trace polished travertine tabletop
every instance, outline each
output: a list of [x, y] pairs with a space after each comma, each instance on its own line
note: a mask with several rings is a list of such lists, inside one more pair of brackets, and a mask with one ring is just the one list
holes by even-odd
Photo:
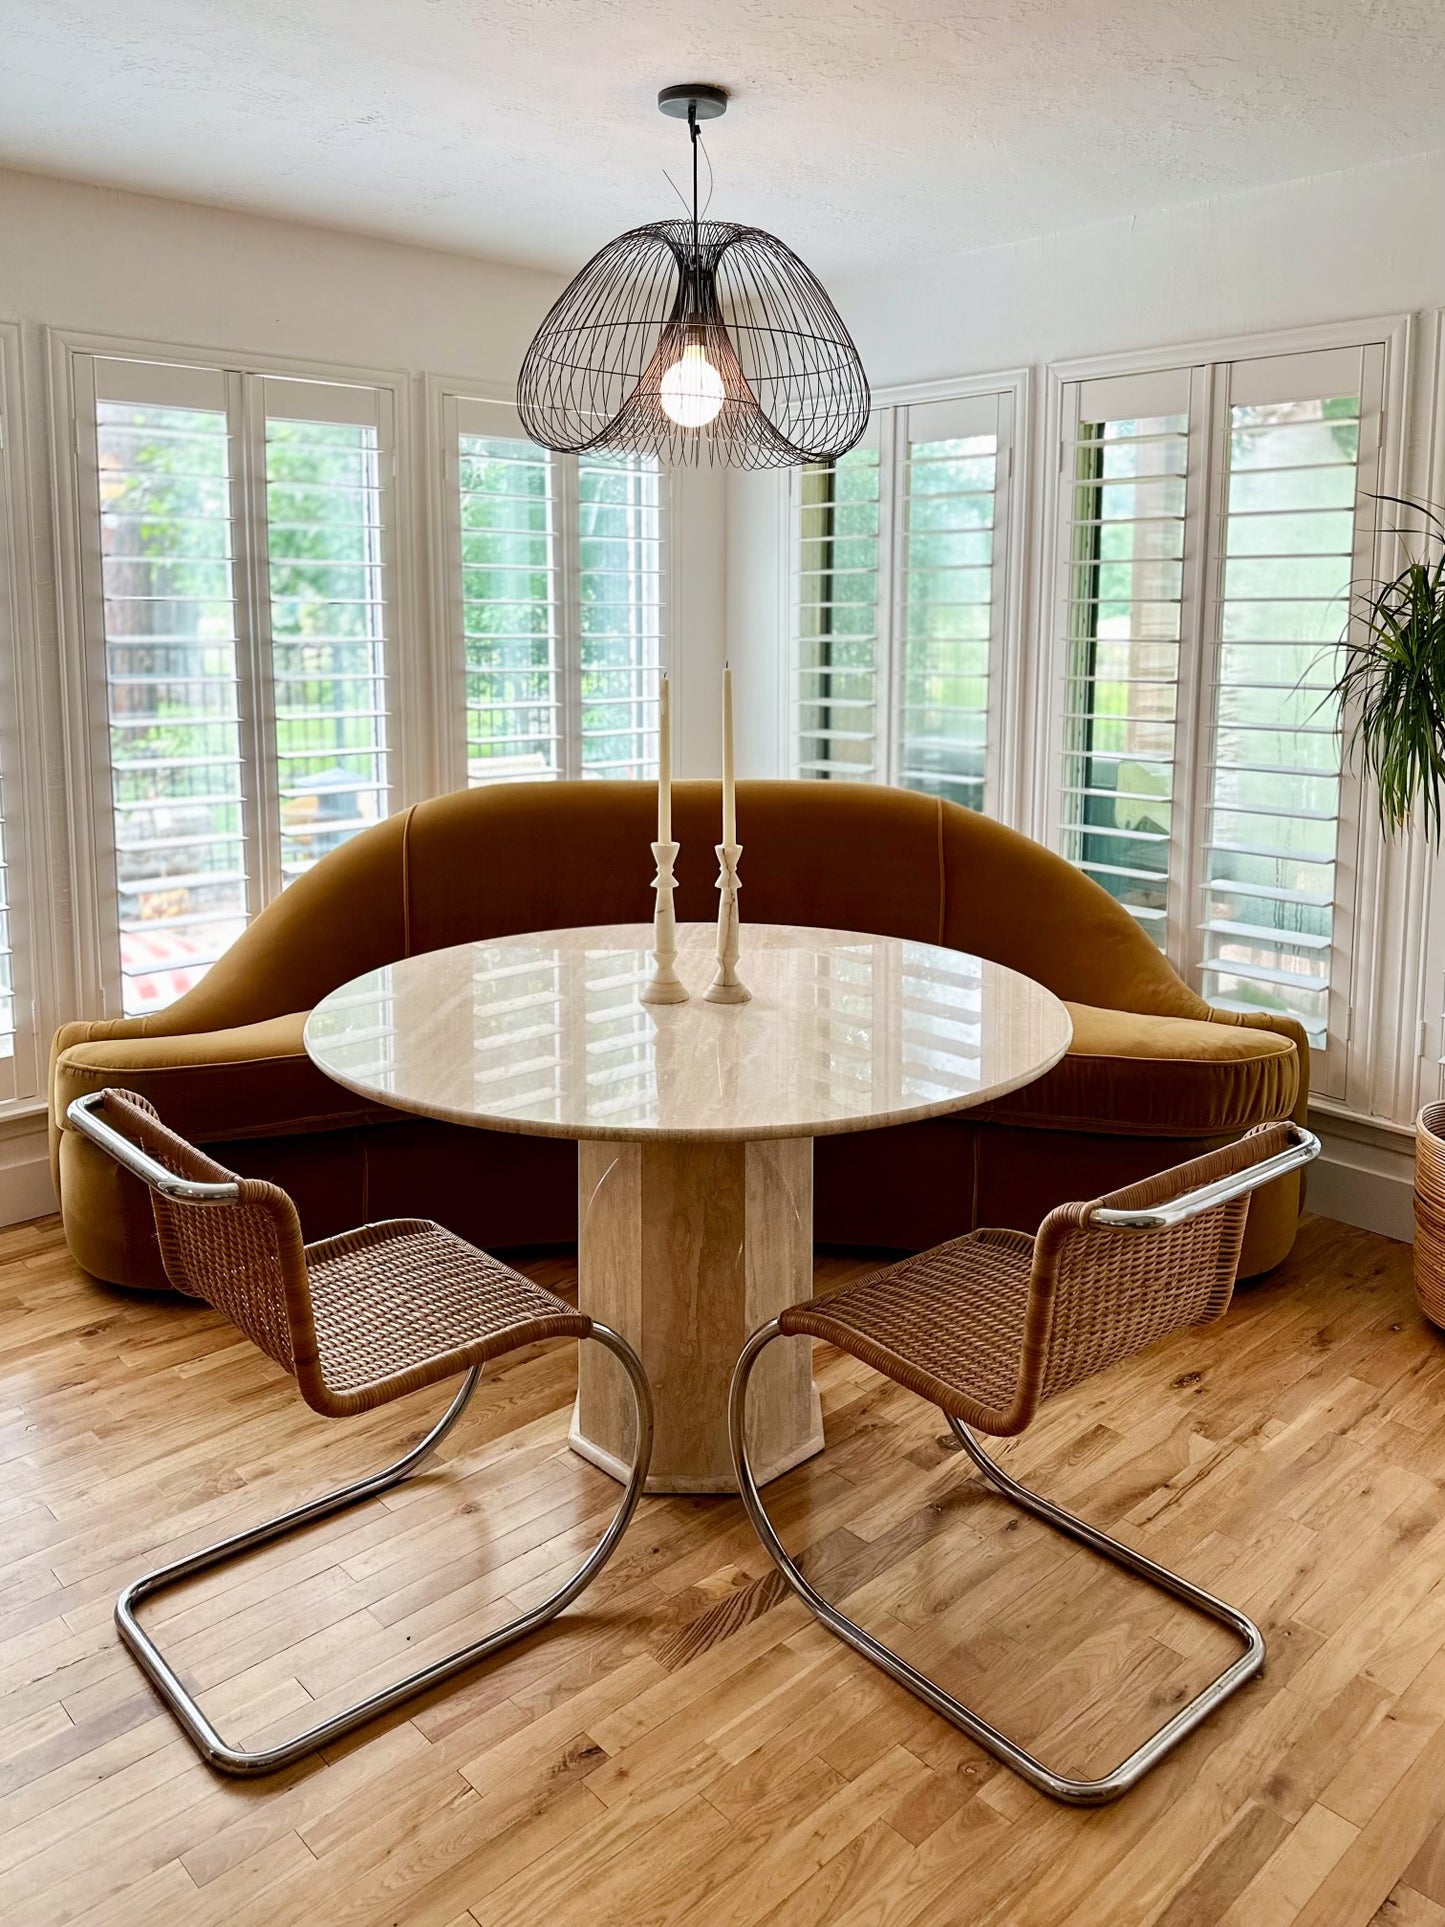
[[713, 1005], [702, 1000], [714, 966], [715, 927], [680, 925], [677, 969], [694, 996], [682, 1005], [642, 1005], [637, 995], [650, 969], [651, 925], [605, 926], [496, 939], [412, 957], [360, 977], [324, 998], [307, 1021], [306, 1049], [321, 1069], [349, 1090], [428, 1117], [520, 1133], [603, 1139], [745, 1140], [812, 1137], [955, 1112], [1023, 1086], [1055, 1064], [1068, 1048], [1072, 1027], [1063, 1005], [1043, 987], [1001, 966], [925, 943], [791, 926], [743, 925], [740, 973], [754, 997], [745, 1005]]

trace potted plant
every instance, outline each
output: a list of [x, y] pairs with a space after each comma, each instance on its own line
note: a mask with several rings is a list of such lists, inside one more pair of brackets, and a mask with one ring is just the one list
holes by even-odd
[[[1445, 515], [1434, 507], [1395, 497], [1383, 497], [1421, 525], [1418, 534], [1395, 530], [1407, 544], [1407, 563], [1392, 579], [1359, 595], [1343, 645], [1344, 662], [1334, 689], [1363, 772], [1375, 784], [1381, 827], [1391, 837], [1415, 824], [1438, 850], [1445, 797]], [[1426, 1103], [1417, 1117], [1415, 1196], [1415, 1284], [1419, 1304], [1430, 1321], [1445, 1328], [1445, 1102]]]

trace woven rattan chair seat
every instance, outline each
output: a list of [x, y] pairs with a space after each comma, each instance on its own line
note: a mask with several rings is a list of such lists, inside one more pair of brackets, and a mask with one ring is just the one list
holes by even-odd
[[499, 1260], [481, 1252], [432, 1221], [412, 1219], [375, 1224], [305, 1247], [321, 1373], [333, 1394], [347, 1395], [412, 1372], [430, 1383], [441, 1359], [452, 1368], [484, 1362], [527, 1343], [558, 1337], [586, 1338], [591, 1320]]
[[966, 1422], [991, 1431], [1014, 1402], [1026, 1324], [1034, 1240], [1023, 1232], [984, 1229], [870, 1274], [821, 1300], [790, 1308], [778, 1320], [782, 1332], [810, 1334], [834, 1344]]

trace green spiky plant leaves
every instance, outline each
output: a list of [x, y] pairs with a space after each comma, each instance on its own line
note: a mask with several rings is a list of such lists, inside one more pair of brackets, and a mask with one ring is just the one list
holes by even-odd
[[1381, 825], [1387, 837], [1397, 835], [1417, 821], [1429, 843], [1439, 848], [1445, 799], [1445, 519], [1435, 508], [1395, 497], [1383, 496], [1424, 523], [1421, 551], [1391, 580], [1360, 595], [1343, 644], [1344, 665], [1333, 690], [1364, 774], [1375, 784]]

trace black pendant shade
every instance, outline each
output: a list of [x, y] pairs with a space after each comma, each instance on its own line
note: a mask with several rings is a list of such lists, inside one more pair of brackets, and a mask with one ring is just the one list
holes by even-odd
[[543, 446], [562, 452], [600, 451], [658, 456], [664, 463], [764, 468], [835, 458], [860, 440], [868, 420], [871, 396], [857, 350], [825, 290], [804, 263], [778, 239], [759, 229], [697, 218], [697, 112], [688, 108], [694, 167], [694, 216], [637, 227], [608, 243], [586, 264], [549, 311], [525, 356], [518, 385], [518, 408], [526, 433]]

